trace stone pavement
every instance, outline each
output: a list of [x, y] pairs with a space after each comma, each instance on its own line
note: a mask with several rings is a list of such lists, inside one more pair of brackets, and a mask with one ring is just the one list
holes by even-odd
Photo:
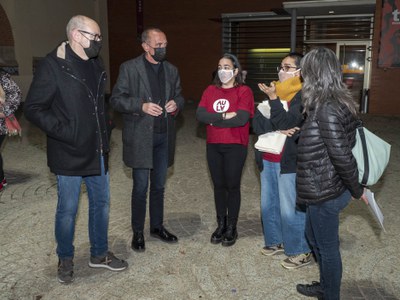
[[[209, 243], [210, 235], [215, 227], [215, 214], [211, 184], [205, 159], [204, 127], [198, 126], [195, 117], [193, 104], [188, 104], [179, 121], [178, 141], [175, 166], [170, 170], [166, 189], [165, 226], [180, 237], [179, 244], [169, 245], [150, 237], [146, 221], [146, 252], [137, 254], [130, 249], [131, 236], [130, 215], [131, 171], [122, 164], [120, 119], [112, 135], [112, 150], [110, 163], [111, 185], [111, 205], [109, 235], [109, 246], [112, 251], [129, 262], [129, 269], [120, 273], [88, 268], [89, 248], [87, 228], [87, 196], [84, 188], [76, 227], [75, 246], [75, 282], [70, 285], [59, 284], [56, 279], [57, 258], [55, 253], [54, 228], [54, 214], [56, 206], [56, 185], [54, 175], [50, 173], [46, 165], [45, 138], [39, 130], [26, 122], [22, 116], [23, 138], [9, 138], [2, 151], [9, 185], [0, 195], [0, 299], [188, 299], [307, 299], [296, 293], [295, 284], [318, 280], [318, 269], [316, 264], [296, 270], [286, 270], [280, 266], [279, 260], [268, 258], [260, 254], [263, 243], [259, 206], [259, 179], [251, 146], [242, 179], [242, 207], [238, 226], [239, 238], [233, 248]], [[384, 178], [372, 188], [385, 216], [386, 233], [382, 231], [365, 204], [355, 200], [341, 215], [340, 237], [344, 269], [343, 274], [342, 299], [393, 299], [400, 299], [400, 260], [399, 251], [400, 205], [398, 189], [400, 185], [400, 118], [364, 116], [365, 123], [369, 129], [376, 132], [392, 144], [391, 161]]]

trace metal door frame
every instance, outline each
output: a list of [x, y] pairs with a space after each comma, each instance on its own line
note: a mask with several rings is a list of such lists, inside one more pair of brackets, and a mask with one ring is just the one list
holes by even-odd
[[364, 76], [363, 89], [368, 90], [369, 90], [370, 86], [371, 70], [372, 42], [370, 41], [336, 41], [336, 54], [339, 59], [340, 57], [340, 47], [348, 45], [353, 46], [365, 46], [366, 53], [365, 58], [364, 65], [365, 67], [364, 72]]

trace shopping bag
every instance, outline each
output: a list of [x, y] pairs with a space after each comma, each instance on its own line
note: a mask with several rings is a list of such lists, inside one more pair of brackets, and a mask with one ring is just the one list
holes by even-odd
[[391, 145], [364, 127], [358, 127], [356, 130], [356, 143], [352, 151], [357, 163], [359, 174], [359, 182], [366, 186], [374, 185], [381, 177], [389, 161]]

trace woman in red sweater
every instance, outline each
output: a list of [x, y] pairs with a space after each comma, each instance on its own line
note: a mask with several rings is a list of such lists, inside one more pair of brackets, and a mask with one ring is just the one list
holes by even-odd
[[207, 160], [214, 187], [214, 196], [218, 226], [211, 236], [211, 243], [216, 244], [222, 242], [222, 246], [230, 246], [235, 243], [238, 235], [236, 228], [240, 208], [241, 196], [240, 188], [242, 171], [246, 158], [249, 139], [249, 119], [254, 115], [254, 98], [251, 89], [243, 84], [242, 71], [238, 58], [231, 54], [224, 54], [218, 64], [218, 71], [214, 79], [213, 85], [208, 86], [203, 94], [196, 113], [197, 119], [207, 125]]

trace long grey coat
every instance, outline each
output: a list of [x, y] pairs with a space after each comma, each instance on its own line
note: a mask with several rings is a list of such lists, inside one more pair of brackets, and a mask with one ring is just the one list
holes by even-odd
[[[153, 98], [144, 62], [144, 53], [141, 56], [123, 63], [120, 67], [119, 75], [111, 96], [111, 104], [115, 110], [122, 113], [124, 126], [122, 135], [123, 143], [123, 158], [124, 162], [128, 167], [135, 168], [153, 168], [153, 127], [154, 117], [144, 113], [142, 110], [142, 104]], [[177, 68], [165, 60], [163, 64], [165, 75], [165, 99], [168, 101], [173, 99], [176, 103], [178, 107], [177, 112], [183, 109], [184, 104], [184, 100], [181, 94], [180, 78]], [[176, 112], [174, 115], [168, 113], [168, 165], [172, 166], [174, 159], [176, 133], [175, 126]]]

